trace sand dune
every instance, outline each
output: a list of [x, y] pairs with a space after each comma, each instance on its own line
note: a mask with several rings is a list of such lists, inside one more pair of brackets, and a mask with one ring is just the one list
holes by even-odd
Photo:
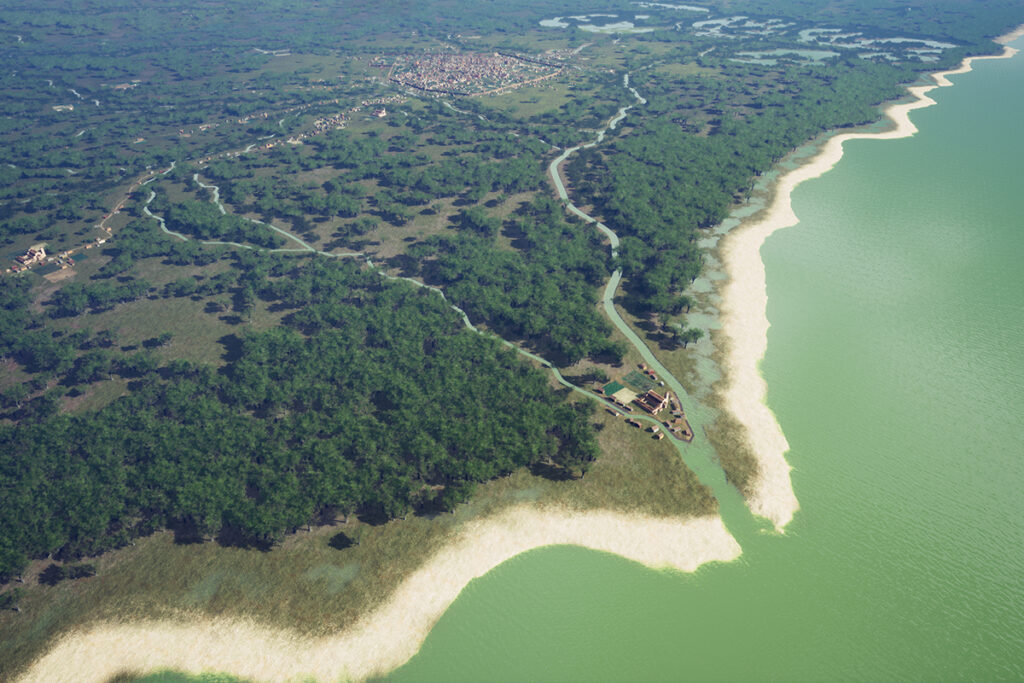
[[496, 516], [467, 523], [448, 545], [405, 580], [383, 605], [337, 636], [309, 639], [241, 620], [205, 619], [178, 623], [169, 621], [100, 624], [66, 635], [20, 679], [50, 683], [62, 681], [104, 681], [122, 671], [145, 672], [167, 669], [196, 673], [205, 671], [226, 672], [253, 679], [280, 681], [312, 676], [321, 681], [335, 681], [346, 677], [359, 680], [392, 670], [414, 656], [432, 626], [472, 579], [477, 578], [514, 556], [534, 548], [556, 544], [571, 544], [617, 554], [651, 567], [692, 571], [705, 562], [734, 560], [741, 549], [718, 517], [681, 520], [608, 512], [584, 512], [517, 506]]
[[[966, 58], [957, 69], [932, 74], [935, 84], [908, 87], [912, 100], [892, 105], [884, 112], [894, 125], [892, 129], [879, 133], [856, 133], [835, 135], [827, 140], [819, 152], [805, 164], [778, 178], [771, 204], [749, 222], [742, 224], [727, 235], [722, 248], [723, 263], [729, 279], [722, 292], [722, 330], [726, 340], [725, 372], [727, 381], [724, 397], [725, 406], [746, 429], [750, 445], [758, 461], [760, 473], [749, 503], [753, 512], [772, 521], [778, 531], [782, 531], [799, 508], [789, 474], [791, 468], [784, 456], [790, 447], [772, 411], [765, 403], [766, 384], [758, 369], [767, 345], [768, 322], [766, 315], [767, 298], [764, 266], [759, 252], [766, 238], [777, 230], [797, 224], [799, 220], [791, 208], [791, 193], [800, 183], [820, 176], [832, 168], [842, 156], [844, 142], [855, 139], [898, 139], [918, 132], [909, 117], [910, 112], [936, 103], [926, 94], [935, 88], [953, 85], [947, 76], [969, 72], [974, 59], [1008, 58], [1017, 52], [1007, 46], [1000, 55]], [[1024, 35], [1023, 26], [997, 40], [1004, 43]]]

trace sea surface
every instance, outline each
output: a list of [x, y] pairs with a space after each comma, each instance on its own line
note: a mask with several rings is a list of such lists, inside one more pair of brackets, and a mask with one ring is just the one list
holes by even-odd
[[769, 238], [762, 251], [767, 268], [769, 339], [763, 369], [769, 388], [768, 399], [791, 445], [794, 486], [802, 508], [784, 536], [759, 532], [753, 525], [730, 524], [745, 553], [736, 563], [707, 565], [693, 575], [653, 571], [616, 557], [571, 547], [544, 548], [517, 557], [470, 584], [428, 637], [419, 655], [389, 677], [397, 681], [681, 681], [868, 681], [1023, 680], [1024, 665], [1024, 125], [1024, 57], [975, 63], [974, 73], [952, 76], [955, 86], [931, 91], [939, 105], [910, 114], [921, 131], [911, 139], [848, 141], [844, 158], [833, 171], [796, 189], [793, 205], [802, 222]]

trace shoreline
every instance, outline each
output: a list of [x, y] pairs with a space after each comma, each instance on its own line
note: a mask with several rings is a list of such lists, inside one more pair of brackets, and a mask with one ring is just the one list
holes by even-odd
[[[416, 655], [432, 627], [468, 584], [509, 559], [530, 550], [551, 545], [573, 545], [617, 555], [655, 569], [694, 571], [706, 562], [735, 560], [742, 551], [719, 517], [669, 518], [605, 511], [576, 511], [558, 507], [516, 505], [492, 516], [469, 521], [455, 531], [445, 545], [405, 578], [383, 603], [343, 631], [330, 636], [310, 638], [245, 620], [208, 618], [182, 614], [176, 619], [98, 623], [63, 634], [16, 679], [21, 681], [108, 680], [123, 672], [143, 674], [168, 669], [192, 674], [222, 672], [259, 680], [291, 680], [311, 675], [321, 680], [362, 679], [392, 671]], [[844, 140], [862, 138], [894, 139], [911, 135], [917, 130], [908, 117], [909, 112], [935, 103], [923, 94], [934, 88], [953, 84], [944, 77], [969, 71], [973, 60], [1000, 56], [967, 57], [957, 69], [931, 74], [935, 84], [907, 88], [915, 101], [891, 105], [884, 111], [896, 129], [882, 133], [853, 133], [830, 137], [808, 163], [776, 180], [772, 198], [759, 220], [742, 223], [723, 240], [724, 270], [742, 280], [760, 280], [761, 301], [756, 287], [739, 291], [744, 315], [765, 316], [764, 268], [759, 252], [765, 238], [777, 229], [798, 223], [788, 203], [792, 191], [801, 181], [824, 174], [841, 158]], [[757, 369], [767, 341], [768, 320], [764, 318], [761, 352], [746, 360], [762, 391], [752, 393], [781, 440], [770, 477], [759, 476], [760, 493], [749, 501], [752, 512], [770, 519], [781, 532], [798, 508], [784, 455], [789, 446], [773, 414], [764, 403], [765, 384]], [[744, 244], [760, 270], [751, 273], [743, 261], [738, 270], [730, 255], [735, 241]], [[727, 394], [735, 385], [734, 349], [726, 349]], [[793, 223], [764, 227], [783, 205]], [[759, 320], [754, 320], [754, 336], [742, 340], [756, 351]], [[726, 297], [723, 292], [722, 324], [728, 339], [731, 326], [726, 324]], [[998, 40], [1006, 42], [1024, 34], [1024, 25]], [[726, 408], [736, 416], [750, 435], [756, 434], [729, 405], [726, 394]], [[731, 291], [738, 278], [733, 277], [722, 292]], [[1006, 47], [1001, 57], [1009, 57], [1017, 51]], [[807, 169], [820, 167], [818, 173], [799, 175]]]
[[738, 557], [742, 550], [718, 516], [676, 519], [602, 511], [579, 512], [560, 508], [539, 509], [519, 504], [493, 516], [469, 522], [456, 532], [455, 538], [409, 575], [385, 601], [349, 628], [335, 635], [311, 639], [243, 620], [205, 619], [187, 624], [170, 620], [98, 624], [66, 633], [17, 679], [21, 681], [106, 681], [124, 672], [144, 674], [166, 669], [191, 674], [219, 672], [257, 680], [292, 680], [308, 676], [321, 680], [362, 679], [387, 673], [411, 659], [419, 650], [428, 633], [469, 582], [515, 556], [536, 548], [553, 545], [574, 545], [621, 556], [652, 568], [691, 572], [709, 561], [728, 562]]
[[774, 183], [767, 205], [750, 220], [745, 220], [726, 234], [719, 249], [727, 279], [723, 287], [720, 318], [725, 341], [723, 369], [727, 382], [722, 393], [723, 404], [746, 432], [746, 438], [760, 470], [748, 502], [752, 512], [771, 521], [777, 532], [782, 533], [800, 507], [790, 479], [791, 466], [785, 458], [789, 445], [774, 413], [766, 403], [767, 386], [759, 368], [767, 347], [768, 320], [765, 269], [759, 252], [766, 239], [776, 231], [796, 225], [800, 221], [791, 207], [791, 194], [802, 182], [819, 177], [833, 168], [843, 156], [843, 144], [849, 140], [864, 139], [891, 140], [913, 136], [918, 130], [909, 117], [910, 112], [937, 104], [926, 94], [935, 88], [953, 86], [948, 76], [971, 72], [974, 60], [1010, 58], [1019, 51], [1004, 45], [1024, 35], [1024, 24], [993, 40], [1005, 46], [1001, 54], [966, 57], [958, 67], [929, 74], [933, 84], [907, 86], [910, 102], [899, 101], [887, 106], [883, 114], [894, 126], [884, 132], [859, 132], [835, 134], [825, 139], [816, 153], [803, 164], [779, 177]]

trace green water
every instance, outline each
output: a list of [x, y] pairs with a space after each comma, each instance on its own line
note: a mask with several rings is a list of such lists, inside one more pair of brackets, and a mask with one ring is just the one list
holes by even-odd
[[428, 637], [420, 654], [391, 676], [395, 680], [781, 680], [1024, 680], [1024, 369], [1024, 128], [1024, 58], [976, 63], [974, 73], [954, 77], [957, 86], [932, 92], [940, 105], [911, 115], [922, 131], [911, 140], [848, 142], [845, 158], [833, 172], [798, 189], [793, 202], [802, 224], [774, 235], [765, 245], [771, 328], [764, 368], [773, 407], [791, 445], [794, 485], [802, 507], [785, 537], [758, 534], [735, 524], [745, 554], [735, 563], [708, 565], [693, 575], [655, 572], [618, 558], [571, 547], [544, 548], [514, 559], [470, 584]]

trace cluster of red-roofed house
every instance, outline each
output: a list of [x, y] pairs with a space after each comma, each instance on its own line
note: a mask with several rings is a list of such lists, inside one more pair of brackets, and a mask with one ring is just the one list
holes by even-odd
[[[663, 395], [650, 388], [640, 394], [636, 394], [617, 381], [612, 381], [603, 386], [600, 391], [616, 406], [607, 408], [608, 412], [616, 416], [620, 415], [620, 411], [634, 412], [630, 404], [634, 404], [652, 416], [657, 417], [666, 410], [671, 410], [671, 418], [661, 420], [660, 425], [654, 425], [649, 428], [653, 438], [660, 440], [664, 439], [666, 431], [687, 442], [693, 440], [693, 431], [685, 417], [680, 399], [669, 390]], [[640, 364], [640, 370], [654, 381], [664, 385], [653, 371], [644, 364]], [[642, 422], [634, 418], [627, 418], [626, 422], [632, 426], [642, 428]]]

